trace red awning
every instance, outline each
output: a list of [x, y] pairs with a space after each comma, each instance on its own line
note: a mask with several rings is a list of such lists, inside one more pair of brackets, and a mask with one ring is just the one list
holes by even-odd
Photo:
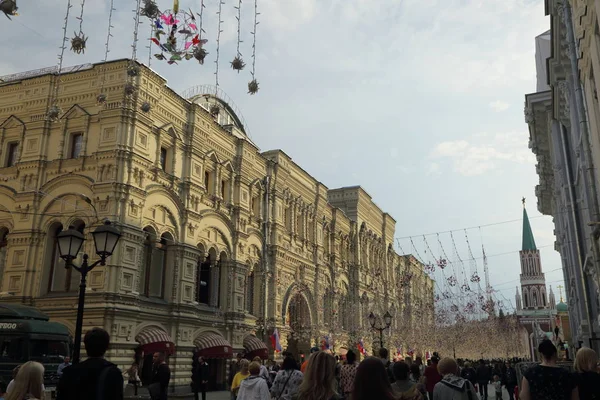
[[264, 342], [262, 341], [254, 335], [248, 335], [244, 338], [243, 345], [246, 352], [246, 358], [250, 360], [257, 356], [263, 359], [268, 359], [268, 349]]
[[213, 332], [206, 332], [194, 340], [194, 344], [199, 351], [198, 355], [205, 358], [231, 358], [233, 355], [232, 345], [221, 335]]
[[175, 346], [169, 335], [163, 330], [157, 327], [147, 327], [143, 329], [136, 335], [135, 339], [141, 346], [145, 354], [156, 352], [165, 352], [166, 354], [170, 354], [174, 353]]

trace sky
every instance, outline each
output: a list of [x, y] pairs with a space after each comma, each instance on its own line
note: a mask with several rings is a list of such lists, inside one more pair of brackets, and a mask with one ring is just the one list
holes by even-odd
[[[264, 151], [277, 148], [285, 151], [292, 159], [329, 188], [361, 184], [379, 206], [395, 218], [399, 251], [416, 253], [425, 261], [442, 258], [444, 251], [458, 269], [471, 270], [467, 242], [468, 237], [479, 273], [483, 278], [482, 243], [488, 256], [490, 283], [512, 307], [520, 270], [522, 196], [527, 198], [528, 211], [548, 283], [555, 288], [562, 282], [560, 259], [554, 249], [553, 220], [539, 215], [534, 189], [538, 181], [535, 157], [528, 148], [528, 129], [523, 116], [524, 95], [535, 91], [535, 37], [550, 28], [540, 0], [258, 0], [259, 22], [256, 39], [256, 75], [261, 90], [254, 97], [246, 94], [250, 66], [239, 74], [228, 67], [236, 52], [235, 0], [223, 0], [219, 85], [233, 100], [246, 120], [252, 140]], [[68, 0], [20, 1], [19, 17], [0, 18], [0, 33], [11, 53], [0, 60], [0, 75], [56, 65]], [[204, 23], [209, 54], [204, 65], [192, 60], [173, 66], [153, 59], [150, 65], [179, 93], [198, 85], [214, 84], [218, 0], [205, 0]], [[64, 66], [100, 62], [104, 59], [110, 0], [86, 0], [81, 27], [88, 39], [85, 55], [65, 51]], [[132, 57], [135, 0], [116, 0], [108, 59]], [[241, 12], [241, 54], [250, 65], [254, 0], [243, 0]], [[143, 18], [136, 58], [148, 63], [149, 22]], [[80, 2], [73, 0], [66, 35], [79, 31]], [[200, 0], [180, 0], [181, 8], [200, 9]], [[161, 10], [170, 8], [172, 0], [156, 0]]]

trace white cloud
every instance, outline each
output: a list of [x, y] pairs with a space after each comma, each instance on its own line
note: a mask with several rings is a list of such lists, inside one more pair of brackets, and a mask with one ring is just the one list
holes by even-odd
[[432, 152], [430, 156], [435, 159], [448, 159], [452, 162], [454, 171], [466, 176], [480, 175], [492, 170], [499, 166], [503, 162], [509, 162], [523, 164], [531, 164], [535, 163], [535, 157], [527, 147], [527, 135], [521, 132], [498, 133], [492, 137], [480, 136], [479, 138], [489, 139], [485, 142], [473, 137], [468, 140], [445, 141], [437, 144]]
[[496, 100], [496, 101], [490, 103], [489, 105], [493, 110], [497, 112], [501, 112], [506, 110], [508, 109], [510, 105], [507, 103], [500, 100]]

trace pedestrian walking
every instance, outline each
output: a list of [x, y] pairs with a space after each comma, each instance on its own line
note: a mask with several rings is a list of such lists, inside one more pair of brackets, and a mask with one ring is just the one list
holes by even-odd
[[348, 399], [353, 391], [355, 378], [357, 371], [358, 367], [358, 363], [356, 363], [356, 355], [353, 350], [348, 350], [346, 356], [346, 360], [345, 364], [341, 366], [340, 371], [340, 389], [342, 394], [344, 398]]
[[398, 400], [422, 400], [423, 396], [419, 390], [418, 383], [414, 382], [410, 379], [410, 370], [414, 368], [418, 374], [418, 365], [414, 364], [409, 367], [405, 362], [395, 362], [393, 368], [393, 370], [395, 381], [392, 385], [393, 390]]
[[488, 400], [488, 385], [491, 379], [491, 373], [490, 368], [486, 365], [484, 360], [482, 358], [476, 371], [476, 375], [477, 381], [479, 388], [479, 393], [482, 400]]
[[358, 367], [354, 384], [354, 389], [351, 398], [353, 400], [396, 400], [394, 392], [387, 376], [387, 368], [381, 361], [373, 357], [369, 357], [361, 362]]
[[438, 365], [439, 359], [437, 356], [433, 356], [430, 360], [431, 362], [425, 370], [424, 374], [425, 380], [425, 385], [429, 396], [429, 400], [433, 400], [433, 395], [434, 389], [437, 383], [441, 381], [442, 377], [438, 370]]
[[64, 369], [63, 374], [58, 383], [56, 400], [123, 400], [123, 375], [116, 365], [103, 358], [110, 344], [110, 336], [106, 330], [96, 327], [85, 333], [84, 340], [85, 350], [88, 358], [84, 361]]
[[14, 384], [10, 391], [5, 397], [6, 400], [42, 400], [44, 397], [43, 389], [44, 371], [43, 365], [37, 362], [30, 361], [22, 365], [14, 381]]
[[521, 383], [519, 396], [521, 400], [578, 400], [578, 392], [575, 380], [571, 373], [557, 365], [557, 350], [553, 343], [549, 340], [545, 340], [538, 346], [538, 350], [542, 357], [541, 364], [533, 366], [526, 371]]
[[233, 400], [235, 400], [237, 397], [242, 380], [243, 380], [250, 376], [249, 370], [248, 369], [249, 365], [249, 361], [245, 359], [241, 359], [238, 363], [239, 367], [239, 372], [236, 373], [233, 379], [231, 387], [231, 395]]
[[505, 361], [505, 369], [503, 381], [504, 385], [508, 392], [509, 396], [509, 400], [515, 400], [515, 389], [518, 384], [517, 376], [515, 368], [511, 365], [510, 361]]
[[587, 348], [582, 348], [577, 351], [574, 367], [576, 372], [576, 381], [578, 389], [579, 400], [600, 400], [600, 375], [596, 372], [598, 361], [598, 355], [593, 349]]
[[57, 369], [57, 375], [59, 379], [62, 375], [65, 368], [71, 366], [70, 358], [69, 356], [65, 356], [63, 362], [60, 364], [59, 365]]
[[250, 374], [250, 376], [241, 382], [237, 397], [238, 400], [269, 400], [271, 398], [266, 380], [260, 376], [261, 370], [261, 363], [254, 361], [249, 364], [248, 370]]
[[438, 365], [439, 373], [443, 376], [442, 380], [435, 385], [434, 391], [433, 400], [477, 400], [477, 395], [475, 389], [469, 381], [457, 375], [459, 370], [457, 362], [451, 358], [443, 358]]
[[137, 396], [138, 394], [138, 388], [141, 382], [141, 380], [139, 376], [139, 366], [137, 362], [134, 362], [127, 371], [128, 379], [128, 384], [133, 386], [134, 390], [134, 395]]
[[499, 375], [494, 375], [493, 380], [493, 384], [495, 392], [495, 399], [500, 400], [502, 400], [502, 383], [500, 379]]
[[194, 355], [192, 370], [192, 387], [194, 395], [194, 399], [199, 400], [199, 395], [201, 392], [202, 400], [206, 400], [206, 393], [209, 376], [209, 367], [207, 362], [200, 356]]
[[339, 399], [337, 392], [335, 374], [336, 363], [335, 358], [330, 354], [319, 351], [310, 355], [302, 383], [298, 392], [297, 400], [335, 400]]
[[167, 400], [168, 396], [167, 392], [171, 373], [166, 361], [165, 353], [161, 352], [155, 352], [153, 356], [153, 374], [148, 390], [152, 400]]
[[286, 356], [283, 362], [282, 369], [277, 373], [270, 391], [273, 399], [280, 400], [292, 400], [297, 394], [303, 379], [303, 373], [299, 370], [298, 370], [296, 361], [291, 356]]

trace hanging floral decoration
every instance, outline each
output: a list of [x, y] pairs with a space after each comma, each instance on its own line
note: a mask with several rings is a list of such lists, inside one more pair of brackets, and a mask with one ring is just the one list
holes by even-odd
[[86, 45], [88, 39], [83, 32], [82, 28], [83, 22], [83, 17], [85, 5], [85, 0], [81, 0], [81, 11], [80, 16], [76, 18], [79, 20], [79, 32], [74, 32], [74, 36], [71, 40], [71, 50], [77, 54], [85, 53]]
[[0, 0], [0, 11], [2, 11], [9, 20], [11, 20], [10, 16], [18, 16], [19, 14], [17, 13], [18, 9], [16, 2], [16, 0]]
[[151, 104], [148, 102], [143, 102], [141, 106], [140, 107], [141, 111], [144, 111], [142, 112], [147, 113], [151, 111]]
[[442, 258], [437, 261], [437, 264], [439, 268], [444, 269], [447, 265], [447, 260]]
[[109, 50], [110, 40], [112, 36], [111, 31], [113, 27], [112, 22], [113, 12], [115, 11], [114, 4], [114, 0], [111, 0], [110, 4], [109, 13], [108, 23], [107, 34], [105, 45], [105, 53], [103, 61], [103, 66], [101, 82], [100, 88], [100, 92], [96, 98], [97, 104], [101, 106], [105, 105], [107, 101], [107, 95], [104, 91], [104, 87], [106, 80], [106, 73], [107, 75], [106, 65], [108, 57]]
[[189, 60], [193, 58], [203, 62], [207, 52], [200, 49], [208, 40], [200, 38], [200, 33], [194, 13], [191, 11], [182, 11], [174, 9], [159, 13], [158, 17], [153, 19], [154, 28], [154, 35], [150, 40], [159, 48], [160, 52], [153, 55], [157, 60], [165, 60], [170, 64], [174, 64], [183, 60]]
[[67, 33], [70, 11], [72, 7], [71, 0], [67, 0], [67, 7], [62, 28], [63, 34], [60, 50], [58, 57], [57, 76], [54, 86], [52, 96], [51, 104], [48, 109], [47, 114], [47, 119], [51, 122], [57, 122], [60, 118], [62, 111], [58, 103], [59, 103], [58, 99], [60, 91], [60, 85], [62, 81], [61, 76], [64, 57], [64, 53], [66, 49], [66, 44], [68, 40]]
[[244, 69], [245, 63], [243, 60], [242, 55], [240, 51], [240, 44], [242, 43], [241, 36], [241, 12], [242, 0], [238, 0], [238, 5], [233, 7], [237, 10], [236, 21], [237, 19], [237, 42], [236, 55], [231, 64], [233, 69], [239, 72]]
[[126, 95], [127, 96], [131, 96], [135, 93], [137, 89], [135, 85], [131, 82], [127, 82], [124, 87], [124, 91]]
[[155, 1], [153, 0], [143, 0], [143, 5], [140, 11], [141, 15], [148, 18], [153, 19], [157, 18], [160, 14], [160, 11]]
[[253, 37], [252, 52], [252, 67], [251, 74], [252, 80], [248, 84], [248, 93], [252, 95], [256, 94], [259, 89], [259, 85], [256, 79], [256, 36], [258, 24], [259, 24], [258, 17], [260, 14], [258, 11], [258, 0], [254, 0], [254, 25], [253, 30], [251, 33]]
[[475, 283], [479, 283], [481, 279], [480, 278], [479, 276], [476, 272], [471, 276], [470, 281]]
[[47, 116], [50, 121], [54, 122], [58, 121], [62, 112], [61, 108], [57, 105], [52, 105], [49, 109]]
[[203, 28], [203, 16], [205, 7], [204, 0], [201, 0], [200, 9], [200, 13], [197, 13], [198, 19], [198, 41], [199, 41], [198, 45], [194, 48], [193, 52], [193, 56], [202, 66], [204, 63], [204, 61], [208, 53], [206, 49], [202, 46], [207, 42], [202, 37], [205, 32]]

